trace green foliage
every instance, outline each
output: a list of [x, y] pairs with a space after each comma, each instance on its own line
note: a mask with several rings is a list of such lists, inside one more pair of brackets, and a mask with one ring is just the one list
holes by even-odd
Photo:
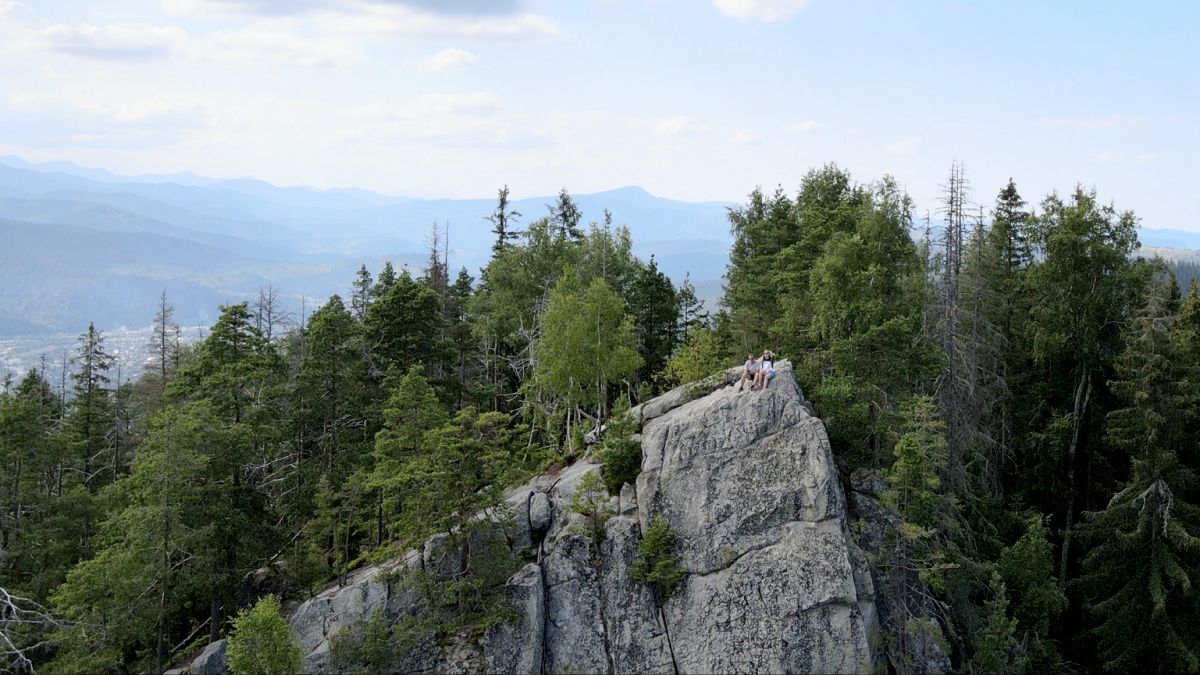
[[302, 657], [299, 646], [291, 639], [289, 623], [281, 616], [279, 600], [272, 594], [258, 600], [252, 609], [240, 611], [233, 623], [233, 629], [228, 638], [227, 656], [230, 672], [236, 675], [282, 675], [299, 672]]
[[624, 304], [602, 279], [595, 279], [584, 289], [575, 273], [567, 270], [559, 280], [551, 294], [543, 322], [543, 333], [538, 350], [539, 356], [536, 377], [540, 384], [566, 402], [569, 410], [575, 405], [593, 403], [603, 409], [607, 400], [605, 392], [609, 384], [632, 374], [642, 361], [637, 353], [632, 318], [625, 313]]
[[628, 398], [620, 397], [605, 430], [602, 447], [599, 452], [599, 459], [603, 465], [603, 480], [608, 493], [614, 495], [618, 494], [625, 483], [633, 484], [641, 470], [642, 454], [640, 442], [632, 438], [637, 429], [637, 424], [629, 412], [630, 408]]
[[674, 553], [676, 537], [663, 515], [657, 514], [638, 545], [640, 555], [631, 568], [631, 575], [634, 579], [651, 587], [660, 605], [668, 601], [675, 589], [687, 572]]
[[1017, 638], [1017, 620], [1008, 616], [1008, 599], [1005, 586], [998, 573], [993, 573], [990, 586], [994, 597], [987, 603], [987, 623], [975, 637], [976, 650], [971, 662], [970, 672], [986, 674], [1024, 673], [1027, 665], [1027, 659], [1021, 652], [1021, 647]]
[[613, 514], [608, 505], [609, 497], [605, 484], [599, 473], [595, 471], [589, 471], [581, 479], [572, 497], [571, 504], [571, 510], [584, 516], [588, 525], [588, 533], [592, 542], [594, 556], [599, 556], [599, 546], [605, 537], [605, 525], [607, 521]]
[[1067, 607], [1067, 598], [1055, 576], [1053, 548], [1044, 518], [1039, 514], [1028, 514], [1025, 531], [1015, 543], [1003, 550], [997, 564], [997, 570], [1012, 597], [1010, 608], [1019, 630], [1027, 635], [1031, 665], [1040, 672], [1057, 670], [1060, 659], [1056, 646], [1050, 638], [1052, 629], [1058, 625], [1060, 617]]
[[685, 341], [674, 353], [665, 365], [665, 373], [667, 380], [673, 384], [682, 385], [697, 381], [722, 370], [728, 366], [729, 362], [724, 353], [716, 332], [708, 328], [700, 327], [690, 331]]

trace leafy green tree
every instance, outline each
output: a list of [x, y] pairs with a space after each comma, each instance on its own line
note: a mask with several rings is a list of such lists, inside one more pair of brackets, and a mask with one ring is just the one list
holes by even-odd
[[364, 440], [362, 431], [366, 426], [368, 394], [364, 386], [367, 380], [364, 363], [361, 358], [360, 335], [357, 324], [338, 296], [334, 294], [329, 302], [311, 316], [306, 331], [306, 347], [294, 393], [298, 419], [309, 431], [304, 441], [312, 446], [311, 452], [320, 459], [321, 471], [330, 472], [343, 453], [357, 448]]
[[[103, 671], [128, 668], [149, 671], [151, 664], [141, 659], [153, 659], [154, 670], [160, 673], [167, 659], [172, 626], [185, 604], [205, 597], [205, 547], [212, 544], [210, 519], [217, 511], [206, 486], [212, 447], [221, 443], [220, 422], [211, 408], [199, 405], [163, 411], [156, 419], [134, 462], [130, 476], [106, 489], [106, 500], [123, 505], [109, 513], [97, 538], [95, 555], [76, 566], [53, 597], [55, 607], [73, 623], [64, 629], [54, 668], [67, 671]], [[103, 631], [92, 630], [92, 626], [105, 626]]]
[[1130, 259], [1137, 246], [1137, 218], [1130, 212], [1118, 213], [1112, 206], [1099, 204], [1095, 193], [1077, 188], [1066, 201], [1054, 194], [1044, 200], [1032, 236], [1043, 258], [1029, 271], [1032, 302], [1030, 330], [1035, 367], [1054, 377], [1047, 390], [1037, 393], [1050, 404], [1042, 415], [1032, 418], [1031, 436], [1066, 428], [1066, 437], [1053, 453], [1042, 453], [1029, 458], [1030, 463], [1052, 462], [1045, 474], [1062, 477], [1053, 483], [1028, 486], [1045, 492], [1030, 495], [1063, 515], [1064, 531], [1059, 569], [1064, 578], [1070, 571], [1070, 533], [1085, 485], [1081, 485], [1078, 467], [1089, 465], [1095, 444], [1090, 441], [1100, 423], [1092, 408], [1104, 383], [1102, 373], [1120, 349], [1119, 326], [1127, 308], [1134, 304], [1142, 270]]
[[581, 289], [578, 278], [573, 271], [566, 271], [553, 290], [543, 321], [543, 334], [539, 344], [536, 377], [542, 386], [565, 402], [567, 413], [567, 435], [577, 406], [589, 403], [596, 405], [597, 419], [603, 419], [607, 401], [607, 389], [610, 384], [630, 375], [642, 361], [636, 352], [632, 318], [625, 313], [624, 304], [601, 279], [596, 279], [585, 289]]
[[666, 379], [673, 384], [685, 384], [699, 380], [723, 370], [730, 362], [725, 358], [719, 338], [714, 330], [702, 327], [692, 330], [684, 342], [675, 352], [668, 361], [665, 368]]
[[1027, 646], [1031, 669], [1041, 672], [1053, 672], [1058, 670], [1061, 660], [1056, 645], [1051, 639], [1051, 633], [1059, 624], [1059, 619], [1067, 606], [1067, 598], [1059, 584], [1054, 570], [1054, 551], [1044, 517], [1039, 514], [1030, 514], [1027, 518], [1025, 531], [1017, 541], [1003, 550], [997, 564], [997, 570], [1011, 595], [1010, 611]]
[[251, 610], [242, 610], [234, 620], [228, 644], [228, 662], [231, 673], [238, 675], [283, 675], [299, 672], [302, 661], [301, 650], [291, 637], [289, 623], [281, 616], [279, 600], [272, 594], [259, 599]]
[[374, 281], [367, 267], [363, 263], [358, 271], [352, 285], [352, 289], [350, 308], [355, 320], [360, 323], [365, 319], [367, 309], [375, 297], [372, 292]]
[[75, 447], [74, 451], [81, 463], [83, 482], [90, 483], [99, 471], [96, 466], [97, 460], [112, 450], [107, 439], [114, 422], [109, 373], [113, 363], [113, 357], [105, 350], [103, 333], [95, 328], [94, 323], [89, 323], [88, 330], [79, 336], [79, 349], [73, 361], [78, 369], [72, 376], [74, 396], [67, 425]]
[[383, 529], [385, 520], [408, 516], [405, 506], [410, 495], [421, 488], [411, 467], [426, 448], [424, 441], [426, 434], [445, 425], [449, 420], [447, 413], [418, 367], [413, 366], [401, 377], [391, 375], [384, 385], [391, 393], [383, 414], [384, 420], [383, 428], [377, 433], [372, 454], [373, 466], [368, 482], [378, 496], [378, 528]]
[[568, 239], [572, 241], [579, 241], [584, 237], [584, 233], [580, 226], [582, 214], [578, 206], [564, 187], [559, 192], [555, 203], [549, 206], [550, 218], [557, 228], [557, 236], [561, 239]]
[[603, 443], [598, 456], [603, 465], [603, 478], [608, 494], [618, 495], [624, 483], [633, 484], [641, 470], [642, 453], [640, 442], [632, 438], [637, 430], [637, 424], [630, 413], [630, 405], [627, 397], [619, 397], [616, 405], [604, 431]]
[[284, 397], [285, 364], [280, 355], [254, 323], [245, 303], [222, 307], [222, 313], [209, 335], [198, 348], [194, 362], [181, 368], [168, 391], [182, 402], [203, 404], [220, 423], [219, 442], [208, 444], [207, 473], [208, 496], [215, 510], [206, 533], [209, 543], [197, 552], [204, 557], [210, 609], [210, 639], [218, 640], [222, 606], [231, 608], [240, 575], [273, 544], [272, 520], [267, 514], [269, 494], [263, 488], [272, 484], [274, 462], [280, 451], [278, 421]]

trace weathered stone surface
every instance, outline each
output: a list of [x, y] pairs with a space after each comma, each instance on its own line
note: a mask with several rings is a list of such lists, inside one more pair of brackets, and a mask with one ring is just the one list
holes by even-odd
[[425, 571], [436, 580], [446, 580], [458, 575], [463, 568], [463, 551], [461, 546], [455, 545], [450, 535], [446, 533], [438, 533], [429, 538], [425, 543], [423, 551], [423, 562]]
[[209, 644], [189, 665], [188, 672], [192, 675], [224, 675], [228, 672], [227, 661], [227, 641], [222, 639]]
[[618, 513], [623, 515], [637, 512], [637, 506], [636, 489], [631, 483], [626, 483], [622, 485], [619, 496], [619, 506]]
[[545, 620], [545, 594], [542, 574], [540, 565], [530, 563], [513, 575], [506, 583], [506, 599], [517, 611], [520, 620], [513, 624], [501, 624], [493, 627], [484, 635], [480, 646], [484, 656], [486, 671], [490, 673], [541, 673]]
[[[516, 526], [503, 533], [515, 551], [527, 540], [537, 548], [537, 563], [527, 564], [508, 579], [504, 595], [517, 612], [517, 622], [494, 626], [475, 643], [465, 635], [450, 636], [441, 646], [431, 641], [406, 660], [404, 670], [412, 672], [861, 672], [876, 669], [872, 635], [877, 628], [875, 587], [867, 558], [848, 535], [845, 504], [824, 427], [805, 404], [786, 361], [777, 364], [778, 375], [765, 391], [735, 393], [729, 385], [740, 373], [739, 367], [645, 403], [635, 411], [642, 426], [643, 465], [637, 482], [609, 500], [603, 540], [594, 542], [589, 520], [570, 509], [581, 480], [601, 467], [584, 460], [507, 492]], [[384, 607], [389, 620], [422, 613], [422, 597], [402, 575], [383, 575], [378, 569], [357, 574], [342, 589], [331, 589], [301, 605], [291, 617], [293, 631], [306, 653], [306, 672], [328, 672], [330, 639], [345, 625], [370, 618], [375, 608]], [[678, 537], [677, 553], [689, 573], [663, 609], [659, 608], [650, 589], [630, 577], [642, 532], [656, 514], [663, 514]], [[420, 569], [445, 579], [463, 568], [462, 552], [443, 535], [433, 537], [394, 569]]]
[[544, 492], [534, 492], [529, 501], [529, 520], [531, 531], [539, 535], [543, 535], [550, 528], [553, 512], [551, 503], [548, 495]]
[[850, 479], [852, 492], [860, 493], [877, 498], [881, 496], [888, 486], [886, 481], [878, 469], [868, 468], [865, 467], [854, 470]]
[[857, 552], [846, 527], [843, 501], [823, 424], [807, 412], [787, 362], [777, 364], [778, 375], [765, 390], [738, 392], [729, 387], [683, 405], [648, 423], [643, 430], [643, 467], [638, 479], [638, 506], [643, 528], [659, 513], [665, 517], [679, 538], [678, 553], [690, 574], [665, 607], [665, 616], [676, 663], [682, 672], [862, 672], [875, 668], [870, 636], [875, 627], [867, 578], [855, 574]]
[[554, 537], [543, 544], [545, 550], [542, 563], [546, 590], [546, 621], [544, 635], [543, 670], [549, 673], [569, 672], [600, 673], [608, 672], [608, 661], [605, 640], [606, 635], [602, 612], [600, 577], [595, 560], [596, 554], [583, 517], [574, 513], [556, 519]]
[[615, 516], [606, 523], [606, 536], [602, 545], [603, 567], [601, 582], [601, 599], [609, 658], [615, 672], [660, 673], [674, 673], [675, 669], [670, 645], [660, 612], [648, 587], [632, 579], [630, 569], [639, 555], [637, 545], [641, 538], [640, 526], [636, 516]]

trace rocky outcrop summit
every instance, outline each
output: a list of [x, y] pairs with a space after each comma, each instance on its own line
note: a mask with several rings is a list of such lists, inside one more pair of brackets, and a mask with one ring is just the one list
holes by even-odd
[[[542, 476], [508, 493], [515, 517], [503, 531], [507, 543], [532, 559], [507, 580], [504, 595], [519, 619], [492, 627], [479, 638], [427, 639], [405, 656], [401, 669], [412, 672], [624, 673], [799, 672], [849, 673], [875, 671], [877, 618], [873, 586], [866, 560], [848, 532], [846, 507], [824, 426], [807, 408], [788, 362], [780, 362], [776, 377], [766, 390], [736, 392], [729, 386], [736, 371], [676, 390], [636, 408], [643, 454], [641, 475], [610, 500], [602, 541], [596, 543], [583, 516], [570, 510], [571, 500], [585, 476], [601, 467], [583, 460], [552, 476]], [[457, 564], [435, 537], [403, 558], [355, 573], [342, 587], [329, 589], [300, 605], [290, 617], [293, 634], [304, 651], [306, 672], [335, 672], [329, 650], [339, 631], [369, 619], [377, 610], [393, 621], [405, 614], [420, 615], [422, 599], [396, 571], [421, 569], [434, 576], [450, 574]], [[630, 576], [642, 533], [660, 513], [677, 535], [677, 553], [688, 574], [661, 608], [650, 589]]]

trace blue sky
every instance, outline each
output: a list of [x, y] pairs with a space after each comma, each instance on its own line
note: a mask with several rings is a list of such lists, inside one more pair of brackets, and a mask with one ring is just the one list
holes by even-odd
[[1193, 158], [1199, 154], [1200, 48], [1195, 37], [1200, 4], [1194, 2], [713, 0], [135, 0], [120, 2], [0, 0], [0, 151], [38, 162], [64, 159], [125, 173], [195, 172], [219, 177], [254, 176], [280, 184], [355, 186], [414, 196], [488, 197], [504, 182], [519, 196], [641, 185], [657, 195], [688, 200], [740, 200], [757, 185], [794, 189], [807, 169], [833, 160], [865, 181], [889, 172], [910, 190], [920, 209], [931, 208], [952, 160], [963, 160], [979, 200], [988, 203], [1010, 175], [1030, 201], [1079, 183], [1097, 188], [1104, 199], [1138, 212], [1146, 226], [1200, 229]]

